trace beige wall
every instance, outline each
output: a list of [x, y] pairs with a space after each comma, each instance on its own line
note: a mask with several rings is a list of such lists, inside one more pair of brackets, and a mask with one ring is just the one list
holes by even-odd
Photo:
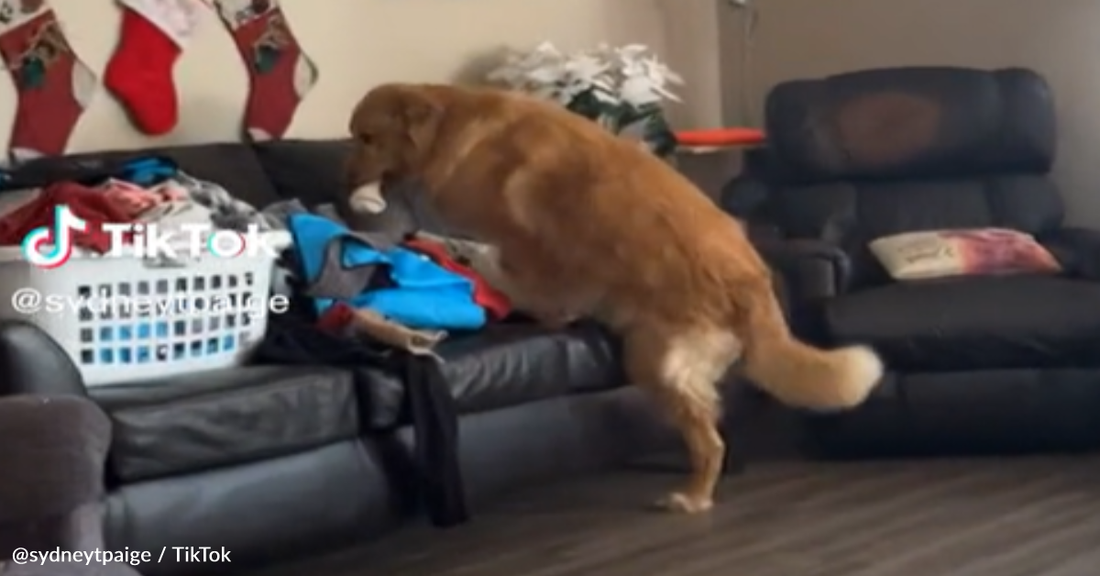
[[[1060, 151], [1055, 173], [1066, 197], [1072, 222], [1100, 225], [1100, 66], [1096, 55], [1100, 54], [1100, 0], [757, 0], [762, 14], [753, 58], [756, 83], [760, 88], [752, 104], [758, 112], [761, 90], [784, 79], [822, 75], [860, 68], [906, 65], [949, 64], [981, 67], [1028, 66], [1047, 76], [1053, 87], [1060, 118]], [[727, 118], [735, 118], [738, 107], [737, 60], [729, 51], [736, 48], [738, 28], [733, 16], [723, 16], [723, 94]]]
[[[303, 104], [291, 128], [289, 137], [332, 137], [344, 134], [347, 114], [354, 102], [373, 84], [393, 80], [446, 81], [477, 67], [479, 60], [507, 45], [526, 47], [548, 38], [564, 48], [578, 48], [602, 42], [645, 42], [664, 52], [665, 25], [661, 0], [282, 0], [283, 9], [306, 52], [320, 65], [320, 82]], [[104, 91], [99, 91], [69, 145], [73, 151], [237, 139], [247, 90], [247, 76], [234, 46], [212, 11], [206, 15], [195, 39], [178, 65], [176, 74], [181, 96], [181, 120], [176, 132], [153, 141], [145, 138], [130, 127], [115, 101]], [[119, 14], [115, 0], [48, 0], [55, 7], [73, 46], [91, 68], [100, 74], [117, 41]], [[15, 92], [10, 82], [0, 78], [0, 144], [5, 150], [14, 110]]]
[[[683, 101], [681, 106], [672, 107], [669, 112], [669, 120], [679, 127], [692, 128], [721, 126], [723, 122], [722, 65], [721, 51], [714, 48], [719, 45], [721, 31], [715, 7], [726, 0], [657, 0], [665, 34], [665, 57], [671, 66], [683, 77], [684, 85], [675, 89]], [[638, 0], [641, 5], [646, 0]]]

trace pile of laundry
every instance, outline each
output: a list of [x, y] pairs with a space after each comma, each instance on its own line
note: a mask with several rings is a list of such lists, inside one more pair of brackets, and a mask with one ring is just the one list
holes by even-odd
[[[249, 225], [256, 225], [261, 232], [271, 230], [276, 219], [269, 218], [252, 206], [235, 198], [220, 185], [192, 177], [166, 157], [145, 157], [124, 163], [107, 172], [94, 170], [39, 187], [5, 191], [0, 197], [0, 245], [20, 245], [28, 233], [39, 227], [53, 228], [56, 208], [64, 204], [77, 217], [87, 222], [86, 230], [72, 234], [76, 250], [104, 253], [112, 249], [112, 236], [104, 228], [104, 224], [156, 224], [161, 232], [183, 231], [195, 224], [211, 225], [215, 229], [249, 230]], [[128, 242], [129, 238], [124, 235], [121, 240]], [[4, 187], [16, 186], [9, 182]]]
[[394, 239], [383, 234], [352, 231], [328, 205], [309, 209], [295, 199], [268, 207], [263, 213], [272, 220], [271, 225], [289, 231], [293, 241], [283, 264], [290, 273], [291, 292], [296, 300], [305, 302], [320, 328], [353, 339], [363, 339], [416, 354], [433, 355], [433, 347], [450, 333], [478, 330], [490, 323], [504, 320], [512, 312], [509, 298], [486, 281], [462, 255], [485, 248], [476, 244], [423, 232], [415, 232]]

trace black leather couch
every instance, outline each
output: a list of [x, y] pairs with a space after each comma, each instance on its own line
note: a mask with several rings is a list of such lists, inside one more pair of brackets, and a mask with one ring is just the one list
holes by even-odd
[[[106, 546], [159, 552], [165, 546], [209, 546], [231, 550], [233, 569], [379, 536], [421, 515], [409, 492], [413, 439], [402, 405], [403, 382], [381, 371], [357, 389], [349, 372], [326, 366], [293, 367], [262, 365], [194, 374], [128, 385], [86, 388], [73, 364], [45, 334], [27, 323], [0, 322], [0, 394], [63, 394], [90, 397], [111, 417], [114, 431], [107, 468]], [[613, 341], [596, 328], [580, 327], [558, 332], [520, 324], [494, 326], [480, 333], [447, 341], [438, 350], [446, 360], [442, 371], [460, 410], [459, 454], [469, 501], [475, 507], [500, 492], [522, 484], [611, 465], [631, 457], [662, 434], [634, 388], [623, 387]], [[256, 206], [295, 196], [310, 204], [338, 201], [346, 142], [284, 142], [261, 145], [217, 144], [159, 150], [195, 176], [214, 181]], [[166, 562], [141, 566], [145, 574], [210, 573], [220, 566]], [[130, 156], [134, 152], [113, 152], [58, 159], [59, 166]], [[412, 217], [395, 205], [385, 220], [371, 226], [405, 226]]]
[[[1100, 446], [1100, 232], [1065, 226], [1063, 200], [1049, 175], [1055, 154], [1055, 116], [1051, 92], [1041, 76], [1022, 68], [991, 71], [939, 67], [872, 70], [778, 84], [766, 98], [767, 148], [751, 155], [747, 172], [724, 188], [723, 207], [745, 220], [764, 256], [784, 272], [793, 324], [804, 337], [830, 346], [859, 341], [875, 346], [890, 370], [876, 395], [862, 408], [844, 415], [806, 415], [804, 425], [806, 446], [822, 456], [842, 456], [1016, 452], [1046, 449], [1088, 449]], [[948, 279], [894, 283], [870, 253], [867, 244], [877, 237], [908, 231], [988, 226], [1013, 228], [1035, 235], [1063, 264], [1067, 273], [1058, 277], [1025, 276]]]

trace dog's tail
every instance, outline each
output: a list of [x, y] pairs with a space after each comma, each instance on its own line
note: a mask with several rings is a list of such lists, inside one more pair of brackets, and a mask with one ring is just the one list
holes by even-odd
[[748, 310], [742, 332], [742, 338], [745, 344], [742, 369], [750, 380], [785, 404], [815, 410], [834, 410], [854, 407], [862, 403], [878, 383], [883, 374], [883, 364], [875, 352], [866, 346], [854, 346], [828, 351], [818, 349], [800, 342], [791, 335], [778, 303], [769, 290], [768, 296], [760, 299]]

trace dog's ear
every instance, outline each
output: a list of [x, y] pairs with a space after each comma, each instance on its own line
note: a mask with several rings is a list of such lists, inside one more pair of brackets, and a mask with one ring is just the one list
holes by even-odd
[[430, 86], [414, 85], [406, 85], [401, 87], [400, 96], [400, 116], [404, 123], [406, 131], [414, 146], [418, 151], [422, 151], [428, 147], [436, 134], [443, 111], [443, 104]]

